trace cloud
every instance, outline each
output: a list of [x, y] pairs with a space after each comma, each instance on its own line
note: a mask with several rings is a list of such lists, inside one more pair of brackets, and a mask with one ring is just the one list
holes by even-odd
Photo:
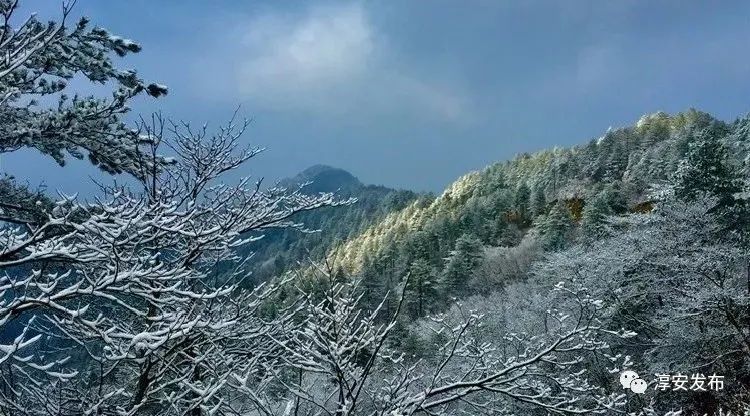
[[237, 79], [239, 92], [255, 104], [277, 110], [288, 110], [341, 115], [347, 115], [355, 112], [406, 113], [452, 120], [465, 120], [469, 114], [467, 98], [448, 83], [430, 78], [429, 74], [421, 74], [404, 65], [405, 60], [390, 47], [386, 38], [373, 27], [362, 4], [356, 3], [343, 6], [319, 6], [308, 10], [302, 15], [267, 14], [254, 19], [246, 25], [248, 29], [244, 35], [244, 59], [238, 64]]
[[349, 6], [337, 9], [316, 10], [300, 21], [291, 20], [278, 16], [264, 16], [249, 24], [250, 30], [245, 40], [250, 50], [248, 58], [240, 67], [240, 86], [243, 92], [253, 95], [264, 92], [286, 93], [296, 91], [310, 91], [343, 82], [350, 82], [365, 72], [374, 54], [375, 44], [371, 30], [360, 7]]
[[622, 71], [623, 65], [621, 53], [610, 45], [600, 45], [602, 44], [585, 47], [579, 52], [574, 74], [574, 82], [577, 88], [581, 89], [586, 92], [593, 90], [598, 90], [610, 85], [612, 81], [624, 75]]

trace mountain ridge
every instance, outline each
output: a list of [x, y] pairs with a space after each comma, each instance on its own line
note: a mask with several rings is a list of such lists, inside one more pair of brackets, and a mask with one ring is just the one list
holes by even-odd
[[322, 192], [349, 191], [366, 186], [354, 175], [344, 169], [323, 164], [315, 164], [303, 170], [294, 176], [283, 179], [278, 183], [281, 187], [292, 188], [307, 183], [303, 191], [311, 193]]
[[327, 248], [360, 234], [366, 227], [379, 221], [389, 213], [401, 209], [413, 200], [420, 197], [418, 193], [406, 190], [394, 189], [379, 185], [364, 184], [354, 175], [343, 169], [322, 164], [316, 164], [305, 169], [294, 176], [280, 180], [278, 185], [288, 189], [301, 188], [301, 193], [312, 194], [332, 192], [342, 199], [349, 198], [357, 199], [353, 204], [339, 207], [327, 207], [294, 215], [291, 220], [304, 224], [306, 229], [319, 231], [304, 233], [290, 228], [267, 230], [260, 241], [249, 250], [243, 253], [255, 267], [253, 278], [248, 281], [252, 284], [257, 284], [294, 268], [309, 257], [317, 259], [324, 257]]
[[[632, 125], [609, 130], [602, 136], [580, 145], [517, 155], [513, 159], [494, 163], [484, 168], [463, 175], [447, 187], [439, 196], [415, 198], [401, 210], [390, 212], [377, 223], [372, 224], [359, 234], [330, 248], [327, 252], [331, 262], [345, 274], [361, 276], [373, 300], [395, 290], [399, 279], [412, 272], [416, 262], [428, 269], [426, 280], [436, 281], [444, 271], [461, 238], [476, 239], [481, 245], [491, 247], [516, 247], [532, 231], [541, 240], [563, 241], [582, 235], [593, 219], [604, 215], [586, 213], [590, 201], [601, 200], [599, 207], [608, 215], [648, 210], [647, 192], [651, 184], [667, 181], [676, 172], [679, 163], [691, 144], [707, 134], [725, 141], [730, 148], [739, 146], [732, 136], [742, 122], [726, 123], [704, 112], [691, 109], [672, 115], [662, 112], [647, 114]], [[559, 243], [544, 242], [552, 247]], [[562, 229], [556, 230], [555, 220]]]

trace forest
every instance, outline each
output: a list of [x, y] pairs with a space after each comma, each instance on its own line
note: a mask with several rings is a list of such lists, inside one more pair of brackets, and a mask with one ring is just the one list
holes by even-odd
[[[11, 159], [19, 150], [32, 149], [62, 165], [74, 159], [86, 160], [110, 176], [91, 199], [51, 192], [5, 174], [0, 178], [0, 415], [579, 415], [661, 415], [748, 414], [750, 407], [750, 116], [726, 122], [694, 108], [672, 115], [659, 111], [577, 146], [519, 155], [464, 175], [438, 195], [366, 185], [344, 170], [319, 165], [270, 186], [248, 176], [233, 181], [263, 150], [245, 145], [249, 123], [238, 114], [217, 130], [193, 126], [158, 113], [130, 118], [130, 103], [140, 95], [157, 101], [169, 92], [168, 87], [142, 79], [136, 71], [120, 69], [119, 61], [142, 50], [140, 45], [82, 19], [69, 22], [69, 7], [57, 23], [19, 16], [17, 1], [0, 0], [0, 97], [0, 155]], [[72, 80], [81, 78], [112, 89], [106, 98], [77, 95]], [[620, 375], [633, 370], [648, 384], [644, 392], [624, 388]]]

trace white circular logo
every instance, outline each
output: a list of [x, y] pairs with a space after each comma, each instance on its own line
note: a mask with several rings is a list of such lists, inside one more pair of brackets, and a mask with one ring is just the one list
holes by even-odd
[[647, 387], [647, 382], [644, 380], [639, 378], [634, 380], [630, 383], [630, 387], [631, 391], [638, 394], [642, 394], [646, 391]]
[[637, 373], [633, 371], [628, 370], [623, 372], [620, 375], [620, 379], [619, 379], [621, 384], [624, 389], [629, 389], [631, 388], [631, 384], [633, 380], [639, 379], [639, 377]]
[[631, 391], [637, 394], [643, 394], [647, 389], [647, 382], [639, 377], [639, 376], [636, 372], [629, 370], [625, 370], [620, 375], [620, 382], [623, 388]]

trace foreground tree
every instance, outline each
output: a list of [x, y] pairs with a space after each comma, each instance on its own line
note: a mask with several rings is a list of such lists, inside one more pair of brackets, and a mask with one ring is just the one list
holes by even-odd
[[[149, 143], [136, 162], [142, 190], [119, 187], [103, 188], [105, 194], [94, 203], [81, 203], [69, 197], [56, 202], [41, 225], [28, 224], [28, 229], [3, 228], [0, 268], [5, 273], [1, 281], [0, 323], [5, 330], [14, 321], [26, 326], [10, 346], [2, 348], [6, 353], [2, 407], [54, 414], [96, 412], [127, 414], [170, 411], [177, 415], [209, 409], [225, 400], [218, 394], [233, 372], [245, 365], [231, 360], [238, 355], [257, 356], [262, 350], [253, 345], [254, 336], [265, 326], [253, 312], [273, 288], [244, 292], [237, 286], [248, 273], [234, 249], [258, 238], [257, 233], [271, 227], [302, 227], [289, 219], [298, 212], [337, 204], [329, 193], [315, 196], [273, 188], [262, 190], [259, 182], [249, 188], [247, 178], [234, 185], [214, 184], [223, 174], [242, 165], [258, 153], [259, 149], [240, 150], [238, 141], [246, 125], [233, 122], [213, 136], [192, 132], [188, 126], [171, 125], [169, 142], [163, 137], [164, 125], [158, 117], [151, 126], [140, 126]], [[156, 156], [166, 143], [177, 155], [169, 165], [157, 170]], [[42, 334], [49, 341], [40, 342]]]
[[652, 213], [633, 215], [618, 220], [613, 224], [621, 231], [589, 246], [580, 245], [552, 255], [534, 269], [537, 275], [548, 280], [576, 275], [598, 297], [606, 302], [601, 317], [609, 326], [630, 328], [637, 332], [638, 337], [615, 344], [616, 350], [633, 357], [637, 372], [651, 374], [686, 373], [719, 374], [725, 376], [725, 389], [719, 392], [707, 391], [687, 398], [679, 393], [657, 392], [655, 408], [664, 411], [684, 409], [701, 414], [718, 413], [719, 407], [725, 411], [742, 412], [750, 396], [747, 387], [750, 357], [750, 328], [747, 311], [750, 306], [746, 257], [747, 251], [738, 239], [727, 237], [720, 215], [715, 209], [719, 199], [703, 195], [689, 202], [678, 200], [668, 193]]
[[[588, 357], [609, 353], [607, 339], [633, 336], [627, 332], [607, 330], [596, 318], [603, 306], [573, 281], [561, 282], [543, 299], [561, 307], [540, 312], [546, 329], [536, 333], [525, 332], [487, 333], [483, 325], [487, 323], [481, 314], [458, 306], [449, 313], [424, 320], [412, 329], [427, 347], [424, 359], [409, 357], [391, 347], [404, 297], [400, 296], [394, 314], [382, 320], [383, 304], [368, 314], [360, 308], [362, 293], [356, 281], [336, 282], [327, 269], [317, 268], [324, 286], [322, 299], [307, 296], [300, 309], [303, 319], [274, 339], [287, 353], [282, 357], [288, 370], [276, 369], [276, 378], [288, 396], [285, 405], [268, 403], [264, 414], [357, 415], [461, 414], [546, 414], [602, 414], [622, 405], [623, 397], [619, 393], [611, 395], [588, 381], [585, 369]], [[619, 357], [613, 357], [610, 363], [615, 366]]]
[[[33, 16], [15, 25], [15, 13], [18, 7], [18, 0], [1, 0], [0, 5], [0, 53], [4, 57], [0, 66], [0, 154], [24, 147], [30, 147], [50, 156], [62, 165], [67, 155], [80, 159], [87, 155], [91, 162], [108, 172], [133, 172], [137, 149], [137, 132], [122, 123], [122, 115], [128, 111], [127, 103], [134, 96], [143, 93], [156, 97], [166, 94], [166, 87], [156, 84], [148, 84], [139, 78], [134, 70], [117, 70], [110, 56], [114, 53], [119, 56], [138, 52], [142, 49], [136, 42], [113, 35], [99, 27], [91, 28], [88, 19], [82, 18], [71, 26], [67, 26], [74, 1], [64, 3], [61, 22], [44, 23]], [[115, 88], [110, 99], [75, 96], [71, 99], [64, 93], [68, 83], [74, 76], [81, 76], [95, 83], [113, 83]], [[40, 105], [39, 98], [54, 104], [47, 106]]]
[[[235, 249], [260, 237], [263, 230], [272, 227], [302, 227], [289, 219], [298, 212], [337, 204], [330, 194], [306, 195], [296, 190], [265, 188], [244, 178], [235, 185], [222, 184], [222, 176], [252, 160], [262, 149], [240, 147], [240, 138], [248, 124], [233, 121], [213, 135], [156, 117], [132, 130], [121, 121], [129, 99], [142, 92], [156, 97], [167, 92], [163, 86], [143, 83], [133, 71], [116, 70], [109, 55], [140, 51], [137, 43], [112, 35], [102, 28], [89, 29], [85, 18], [69, 29], [70, 4], [64, 5], [62, 22], [45, 24], [33, 17], [13, 27], [16, 1], [1, 1], [0, 12], [5, 23], [0, 31], [0, 50], [5, 58], [0, 65], [1, 152], [10, 152], [26, 146], [34, 148], [64, 164], [66, 156], [85, 157], [109, 173], [128, 173], [135, 179], [136, 187], [102, 186], [102, 195], [89, 203], [62, 195], [59, 200], [28, 190], [6, 177], [1, 185], [0, 216], [0, 342], [0, 411], [6, 414], [202, 414], [227, 404], [224, 389], [234, 372], [261, 364], [268, 349], [259, 343], [264, 329], [280, 327], [262, 320], [256, 311], [275, 288], [242, 291], [238, 286], [248, 273]], [[112, 99], [66, 98], [66, 81], [79, 74], [96, 83], [114, 82]], [[58, 106], [46, 107], [38, 105], [34, 98], [58, 95]]]
[[[12, 152], [24, 147], [34, 148], [63, 164], [67, 155], [82, 159], [86, 154], [92, 162], [108, 172], [133, 172], [137, 156], [138, 132], [126, 127], [121, 120], [129, 99], [143, 92], [153, 96], [165, 95], [166, 88], [156, 84], [145, 84], [133, 70], [124, 71], [116, 68], [111, 59], [112, 53], [122, 56], [140, 50], [140, 46], [134, 42], [115, 36], [100, 28], [90, 28], [87, 18], [81, 19], [70, 28], [67, 24], [73, 3], [63, 4], [63, 21], [45, 23], [32, 16], [15, 24], [18, 1], [5, 0], [0, 2], [0, 51], [4, 58], [0, 64], [0, 153]], [[85, 307], [83, 303], [67, 301], [84, 295], [85, 286], [66, 268], [59, 265], [65, 262], [95, 262], [107, 255], [99, 245], [94, 251], [82, 249], [92, 241], [79, 240], [80, 232], [92, 224], [86, 221], [84, 210], [75, 209], [69, 198], [56, 202], [46, 195], [19, 185], [9, 176], [0, 179], [0, 242], [0, 271], [0, 329], [3, 355], [0, 362], [4, 369], [2, 406], [7, 411], [24, 413], [28, 410], [18, 404], [23, 394], [40, 385], [36, 375], [64, 381], [75, 375], [75, 371], [61, 372], [55, 369], [56, 357], [44, 362], [33, 361], [30, 352], [41, 344], [42, 334], [29, 328], [29, 324], [42, 322], [40, 308], [70, 317], [79, 315]], [[111, 99], [82, 98], [77, 96], [71, 100], [64, 93], [68, 81], [77, 74], [97, 83], [111, 82], [116, 86]], [[45, 106], [39, 104], [40, 97], [57, 105]], [[49, 397], [41, 396], [34, 403], [45, 403]], [[104, 210], [98, 210], [102, 218], [108, 216]], [[95, 284], [88, 289], [94, 293]]]

